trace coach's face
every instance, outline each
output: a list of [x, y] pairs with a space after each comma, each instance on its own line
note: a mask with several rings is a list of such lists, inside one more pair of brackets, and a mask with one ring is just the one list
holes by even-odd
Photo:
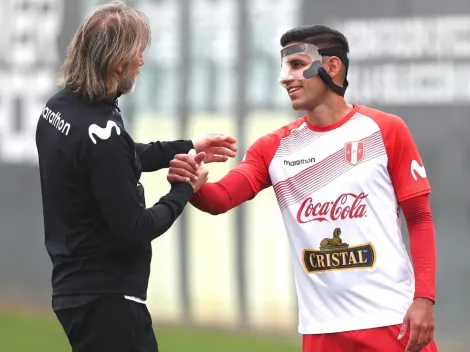
[[128, 94], [132, 93], [135, 87], [136, 81], [138, 76], [140, 72], [140, 67], [144, 65], [143, 53], [139, 53], [126, 67], [121, 70], [121, 75], [120, 90], [122, 94]]

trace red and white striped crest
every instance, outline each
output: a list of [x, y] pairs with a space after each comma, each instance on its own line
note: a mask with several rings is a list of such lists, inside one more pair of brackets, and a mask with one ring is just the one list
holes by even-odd
[[358, 163], [362, 160], [363, 160], [365, 154], [364, 149], [365, 146], [363, 141], [358, 141], [356, 142], [349, 142], [345, 144], [345, 157], [346, 161], [354, 165]]

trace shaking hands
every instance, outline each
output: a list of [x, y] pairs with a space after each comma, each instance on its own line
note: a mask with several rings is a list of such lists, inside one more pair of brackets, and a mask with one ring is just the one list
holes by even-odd
[[235, 146], [236, 140], [232, 137], [219, 134], [210, 134], [193, 142], [194, 148], [187, 154], [177, 154], [170, 163], [167, 179], [170, 183], [183, 182], [190, 183], [196, 193], [200, 188], [208, 179], [208, 171], [203, 167], [204, 163], [217, 162], [224, 162], [231, 158], [235, 157], [237, 149]]
[[170, 161], [170, 165], [168, 173], [167, 180], [171, 183], [181, 182], [190, 183], [194, 190], [196, 193], [200, 188], [208, 179], [208, 171], [203, 166], [203, 161], [206, 156], [205, 152], [198, 153], [193, 149], [187, 154], [178, 154]]

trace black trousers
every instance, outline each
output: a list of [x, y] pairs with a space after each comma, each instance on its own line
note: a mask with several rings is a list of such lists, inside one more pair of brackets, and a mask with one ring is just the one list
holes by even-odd
[[59, 310], [55, 312], [66, 333], [73, 352], [158, 352], [158, 346], [152, 326], [152, 320], [147, 307], [143, 304], [128, 300], [123, 297], [115, 296], [104, 296], [96, 299], [82, 306], [75, 308]]

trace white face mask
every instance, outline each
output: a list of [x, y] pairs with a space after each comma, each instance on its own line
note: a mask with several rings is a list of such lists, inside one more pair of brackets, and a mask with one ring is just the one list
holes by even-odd
[[284, 86], [288, 81], [308, 79], [314, 76], [318, 73], [318, 69], [322, 66], [322, 58], [318, 51], [319, 50], [314, 44], [302, 43], [300, 44], [296, 44], [286, 47], [281, 50], [281, 70], [279, 78], [279, 82]]

